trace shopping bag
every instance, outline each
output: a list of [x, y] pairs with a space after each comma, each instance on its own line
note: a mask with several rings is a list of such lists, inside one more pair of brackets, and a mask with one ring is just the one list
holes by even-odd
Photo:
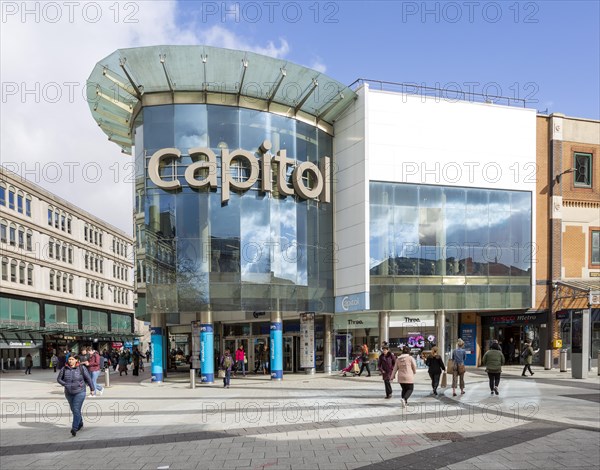
[[225, 371], [223, 370], [218, 370], [218, 378], [225, 378]]
[[447, 368], [446, 370], [451, 373], [453, 373], [454, 369], [454, 365], [455, 365], [454, 361], [451, 359], [449, 359], [447, 364]]
[[354, 374], [358, 374], [360, 372], [360, 368], [358, 364], [356, 363], [354, 363], [353, 368], [353, 372]]
[[442, 372], [442, 375], [440, 385], [442, 388], [446, 388], [447, 386], [447, 374], [446, 372]]

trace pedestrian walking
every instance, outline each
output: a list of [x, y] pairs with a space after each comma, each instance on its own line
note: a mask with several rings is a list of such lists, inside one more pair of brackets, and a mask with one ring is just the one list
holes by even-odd
[[51, 364], [50, 364], [54, 371], [55, 372], [57, 371], [59, 359], [55, 352], [54, 352], [50, 360]]
[[102, 395], [104, 390], [102, 386], [97, 383], [97, 380], [100, 374], [101, 364], [101, 358], [98, 351], [90, 349], [90, 353], [88, 363], [88, 371], [90, 374], [93, 385], [94, 393], [89, 395], [92, 397], [98, 393]]
[[395, 355], [389, 350], [389, 346], [386, 344], [382, 346], [382, 352], [378, 360], [378, 370], [381, 372], [384, 383], [386, 395], [385, 398], [389, 400], [392, 396], [392, 387], [390, 383], [393, 377], [393, 373], [396, 361]]
[[411, 349], [407, 346], [403, 346], [401, 355], [396, 360], [392, 375], [392, 381], [398, 375], [398, 382], [400, 385], [402, 390], [401, 403], [403, 407], [407, 407], [408, 403], [408, 400], [412, 394], [414, 387], [414, 377], [417, 371], [416, 361], [410, 354]]
[[25, 369], [25, 374], [31, 374], [31, 369], [33, 365], [33, 360], [31, 354], [28, 353], [25, 358], [25, 360], [24, 362], [26, 370]]
[[482, 365], [486, 367], [486, 371], [488, 374], [490, 390], [492, 395], [494, 394], [499, 395], [499, 391], [498, 388], [503, 365], [505, 364], [505, 358], [498, 343], [493, 343], [488, 351], [484, 355], [482, 359]]
[[245, 377], [246, 373], [245, 368], [245, 359], [246, 359], [243, 345], [241, 344], [235, 352], [235, 361], [236, 361], [234, 373], [234, 377], [236, 376], [238, 371], [241, 370], [244, 377]]
[[230, 386], [231, 372], [234, 365], [234, 361], [230, 354], [230, 350], [226, 349], [220, 361], [220, 367], [225, 373], [223, 380], [224, 388], [229, 388]]
[[91, 395], [95, 393], [94, 386], [88, 371], [84, 366], [80, 365], [76, 356], [71, 355], [68, 360], [64, 368], [62, 368], [57, 377], [57, 382], [64, 387], [65, 396], [69, 404], [73, 417], [71, 432], [72, 436], [76, 436], [76, 434], [83, 426], [83, 420], [81, 410], [86, 396], [86, 392], [85, 388], [86, 384], [89, 386]]
[[361, 375], [364, 369], [366, 369], [367, 373], [367, 377], [371, 377], [371, 374], [369, 366], [369, 352], [367, 344], [363, 344], [361, 348], [361, 367], [358, 376], [362, 376]]
[[134, 377], [139, 375], [139, 371], [141, 358], [141, 354], [136, 347], [133, 352], [133, 373]]
[[521, 375], [524, 376], [527, 369], [529, 371], [531, 376], [535, 374], [534, 373], [531, 368], [533, 357], [534, 352], [529, 341], [524, 343], [523, 351], [521, 355], [524, 360], [525, 364]]
[[[263, 368], [263, 364], [265, 360], [265, 348], [263, 343], [260, 343], [256, 351], [256, 357], [254, 374], [257, 374], [259, 370]], [[263, 372], [264, 374], [264, 369]]]
[[438, 396], [437, 390], [442, 372], [446, 370], [443, 360], [438, 353], [438, 347], [434, 346], [431, 351], [430, 355], [426, 359], [425, 363], [428, 368], [428, 372], [432, 382], [432, 392], [434, 396]]
[[126, 354], [123, 352], [118, 358], [118, 369], [121, 377], [123, 372], [127, 375], [128, 375], [128, 371], [127, 367], [129, 363], [129, 360]]
[[457, 396], [456, 391], [457, 385], [460, 385], [461, 394], [465, 394], [465, 384], [464, 380], [465, 368], [466, 351], [464, 349], [464, 341], [459, 338], [457, 342], [457, 347], [453, 352], [451, 358], [453, 362], [453, 366], [452, 375], [453, 373], [452, 384], [453, 396]]

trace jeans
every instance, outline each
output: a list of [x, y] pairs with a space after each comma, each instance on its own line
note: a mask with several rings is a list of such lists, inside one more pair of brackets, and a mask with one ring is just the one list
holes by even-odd
[[410, 383], [401, 383], [402, 393], [401, 397], [406, 401], [408, 401], [408, 398], [411, 396], [414, 389], [414, 384]]
[[488, 372], [490, 390], [494, 392], [494, 387], [496, 387], [499, 385], [501, 373], [499, 372], [496, 373]]
[[244, 360], [238, 360], [236, 366], [236, 372], [240, 370], [241, 370], [244, 376], [245, 376], [245, 365]]
[[94, 390], [99, 391], [103, 391], [103, 387], [101, 385], [97, 384], [97, 380], [100, 374], [100, 370], [96, 371], [91, 372], [91, 376], [92, 382], [94, 386]]
[[432, 382], [432, 389], [433, 391], [437, 391], [437, 387], [438, 388], [441, 375], [441, 371], [440, 373], [435, 373], [429, 372], [430, 377]]
[[390, 380], [384, 380], [385, 389], [386, 393], [386, 397], [389, 396], [391, 396], [393, 391], [390, 382]]
[[83, 424], [83, 421], [81, 412], [82, 406], [86, 396], [85, 389], [83, 391], [77, 394], [71, 394], [65, 391], [65, 396], [69, 404], [73, 417], [72, 430], [77, 431], [80, 429]]
[[232, 371], [228, 369], [226, 370], [225, 371], [225, 376], [223, 380], [224, 386], [224, 387], [228, 387], [230, 384], [231, 372]]

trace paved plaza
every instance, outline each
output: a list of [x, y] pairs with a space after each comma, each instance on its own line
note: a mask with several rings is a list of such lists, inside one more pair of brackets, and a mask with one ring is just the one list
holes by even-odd
[[86, 399], [84, 406], [84, 427], [74, 438], [69, 434], [71, 417], [62, 391], [52, 371], [34, 370], [31, 376], [13, 370], [0, 376], [1, 424], [0, 443], [0, 469], [7, 470], [23, 468], [40, 469], [233, 469], [391, 469], [402, 468], [429, 469], [597, 469], [600, 465], [600, 381], [594, 368], [587, 379], [575, 380], [569, 374], [535, 368], [534, 377], [520, 377], [520, 367], [506, 367], [500, 386], [500, 396], [490, 395], [486, 373], [482, 370], [468, 371], [465, 395], [454, 397], [448, 387], [436, 398], [430, 395], [427, 371], [420, 370], [408, 409], [400, 406], [400, 385], [394, 384], [394, 398], [386, 401], [380, 376], [358, 377], [287, 375], [282, 382], [273, 382], [263, 375], [232, 379], [231, 389], [224, 389], [221, 383], [190, 389], [188, 375], [174, 376], [162, 385], [150, 384], [148, 370], [139, 377], [111, 375], [111, 387], [100, 397]]

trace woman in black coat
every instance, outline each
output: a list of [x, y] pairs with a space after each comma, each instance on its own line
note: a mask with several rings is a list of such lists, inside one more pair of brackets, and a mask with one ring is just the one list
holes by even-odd
[[385, 399], [390, 399], [392, 396], [392, 388], [390, 382], [392, 379], [392, 373], [394, 369], [396, 358], [393, 353], [389, 350], [389, 346], [385, 343], [382, 347], [382, 352], [379, 357], [378, 364], [378, 370], [381, 372], [385, 387], [386, 395]]
[[85, 384], [89, 386], [91, 395], [95, 395], [95, 388], [88, 371], [85, 366], [81, 366], [75, 356], [70, 356], [64, 368], [58, 373], [57, 382], [64, 387], [65, 395], [73, 415], [73, 420], [71, 433], [74, 437], [83, 426], [83, 421], [81, 411], [86, 395]]
[[428, 372], [432, 381], [433, 395], [437, 396], [437, 390], [439, 383], [442, 371], [445, 371], [445, 367], [444, 363], [442, 359], [438, 353], [438, 347], [434, 346], [431, 351], [431, 353], [425, 362], [428, 367]]

